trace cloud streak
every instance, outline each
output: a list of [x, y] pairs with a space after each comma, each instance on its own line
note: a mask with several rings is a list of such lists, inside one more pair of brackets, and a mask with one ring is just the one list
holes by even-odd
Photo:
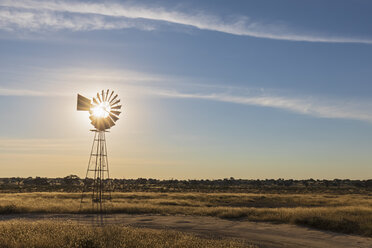
[[218, 102], [277, 109], [319, 118], [346, 119], [364, 121], [372, 123], [372, 101], [345, 99], [300, 95], [293, 93], [279, 92], [271, 90], [236, 87], [225, 85], [200, 84], [197, 79], [190, 79], [153, 74], [137, 71], [103, 68], [96, 69], [80, 68], [45, 68], [33, 67], [28, 69], [15, 81], [28, 81], [29, 88], [13, 88], [11, 78], [8, 85], [0, 88], [0, 96], [12, 96], [49, 97], [53, 96], [66, 97], [74, 97], [74, 93], [78, 92], [88, 96], [94, 94], [103, 87], [116, 89], [122, 97], [150, 97], [214, 101]]
[[[4, 88], [0, 88], [0, 96], [48, 96], [50, 92], [39, 91], [24, 89], [16, 89]], [[54, 93], [53, 96], [56, 96]], [[57, 94], [60, 95], [64, 95], [62, 94]]]
[[[295, 113], [319, 118], [342, 119], [346, 119], [364, 121], [372, 123], [372, 102], [348, 101], [337, 99], [329, 99], [305, 96], [303, 97], [286, 96], [275, 94], [262, 93], [256, 90], [243, 89], [234, 91], [227, 87], [225, 88], [220, 86], [216, 87], [209, 86], [205, 87], [201, 86], [192, 86], [184, 87], [180, 83], [177, 90], [174, 89], [174, 83], [172, 87], [163, 86], [159, 87], [152, 84], [128, 84], [116, 83], [113, 87], [124, 93], [124, 97], [129, 96], [140, 96], [164, 98], [214, 101], [218, 102], [245, 105], [258, 107], [278, 109]], [[39, 97], [62, 96], [72, 96], [71, 92], [61, 90], [55, 91], [16, 89], [3, 89], [0, 89], [0, 95], [7, 96], [30, 96]], [[240, 92], [247, 92], [245, 95]]]
[[248, 17], [244, 16], [236, 17], [234, 21], [226, 22], [223, 18], [200, 11], [191, 13], [182, 12], [177, 10], [171, 10], [160, 7], [150, 7], [142, 5], [125, 3], [121, 4], [115, 3], [99, 3], [68, 1], [15, 1], [3, 0], [0, 4], [0, 29], [7, 30], [27, 29], [32, 31], [45, 30], [55, 30], [66, 29], [75, 31], [88, 30], [106, 30], [130, 28], [138, 28], [144, 30], [153, 30], [164, 22], [193, 27], [197, 29], [215, 31], [235, 35], [269, 39], [281, 40], [315, 42], [342, 43], [357, 43], [372, 44], [372, 38], [345, 37], [328, 35], [321, 35], [306, 33], [290, 29], [282, 25], [260, 23], [252, 20]]
[[370, 110], [372, 106], [372, 103], [349, 102], [338, 100], [327, 100], [311, 97], [305, 97], [301, 98], [282, 96], [259, 95], [243, 96], [239, 95], [218, 93], [204, 94], [181, 93], [176, 91], [153, 91], [152, 94], [158, 95], [163, 97], [176, 98], [194, 99], [211, 100], [221, 102], [240, 104], [247, 105], [280, 109], [300, 114], [323, 118], [348, 119], [366, 121], [372, 123], [372, 113]]

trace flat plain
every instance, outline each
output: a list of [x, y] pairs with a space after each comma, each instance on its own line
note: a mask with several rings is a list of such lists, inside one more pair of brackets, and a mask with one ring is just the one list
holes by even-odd
[[194, 180], [119, 179], [115, 179], [110, 182], [113, 187], [112, 198], [105, 203], [105, 212], [101, 215], [92, 210], [91, 193], [85, 192], [81, 205], [82, 187], [85, 182], [76, 176], [72, 175], [63, 178], [0, 178], [0, 243], [5, 247], [147, 247], [151, 244], [155, 247], [300, 247], [318, 248], [323, 247], [372, 247], [372, 180], [283, 180], [244, 180], [240, 179]]
[[[192, 193], [130, 192], [124, 193], [114, 192], [112, 196], [112, 201], [107, 204], [106, 214], [122, 214], [146, 216], [148, 215], [157, 216], [213, 217], [226, 220], [232, 223], [245, 222], [284, 224], [290, 224], [294, 226], [302, 226], [339, 233], [358, 235], [372, 238], [372, 197], [368, 194], [270, 194], [248, 193]], [[12, 224], [8, 221], [14, 221], [14, 216], [46, 214], [93, 214], [88, 198], [83, 198], [83, 207], [80, 208], [81, 193], [34, 192], [30, 193], [0, 193], [0, 213], [4, 215], [0, 230], [6, 230], [5, 226]], [[227, 240], [220, 243], [227, 242], [234, 248], [243, 245], [236, 241]], [[40, 229], [44, 224], [53, 225], [44, 222], [37, 222]], [[104, 232], [105, 229], [96, 229], [88, 232]], [[6, 220], [6, 215], [11, 215], [13, 220]], [[188, 239], [193, 240], [193, 234], [189, 234]], [[32, 228], [33, 232], [37, 232], [37, 228]], [[245, 246], [250, 240], [245, 240]]]

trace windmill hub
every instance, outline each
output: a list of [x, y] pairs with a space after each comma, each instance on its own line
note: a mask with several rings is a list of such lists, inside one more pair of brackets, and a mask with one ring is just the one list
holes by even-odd
[[93, 115], [98, 118], [104, 118], [108, 117], [111, 110], [111, 106], [110, 106], [109, 102], [105, 101], [96, 106], [91, 109]]

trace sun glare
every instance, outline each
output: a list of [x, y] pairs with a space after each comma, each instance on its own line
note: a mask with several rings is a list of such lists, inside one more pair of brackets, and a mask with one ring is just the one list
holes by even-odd
[[107, 102], [103, 102], [98, 105], [92, 108], [93, 115], [98, 118], [106, 118], [108, 116], [111, 109], [110, 104]]

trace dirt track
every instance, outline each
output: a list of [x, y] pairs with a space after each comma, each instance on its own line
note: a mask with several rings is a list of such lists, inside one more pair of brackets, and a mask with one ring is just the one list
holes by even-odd
[[[138, 215], [115, 214], [109, 215], [103, 217], [102, 222], [108, 224], [120, 224], [137, 227], [143, 227], [157, 229], [170, 229], [180, 231], [193, 233], [205, 237], [226, 237], [242, 239], [262, 247], [299, 247], [306, 248], [310, 247], [319, 248], [331, 247], [342, 248], [350, 248], [355, 247], [372, 248], [372, 238], [340, 234], [330, 232], [322, 231], [286, 224], [279, 224], [261, 223], [233, 220], [227, 220], [211, 217], [181, 216]], [[0, 216], [0, 220], [19, 219], [35, 220], [48, 219], [53, 219], [62, 221], [69, 220], [77, 221], [88, 224], [98, 220], [92, 215], [67, 215], [23, 214], [21, 215], [6, 215]]]

